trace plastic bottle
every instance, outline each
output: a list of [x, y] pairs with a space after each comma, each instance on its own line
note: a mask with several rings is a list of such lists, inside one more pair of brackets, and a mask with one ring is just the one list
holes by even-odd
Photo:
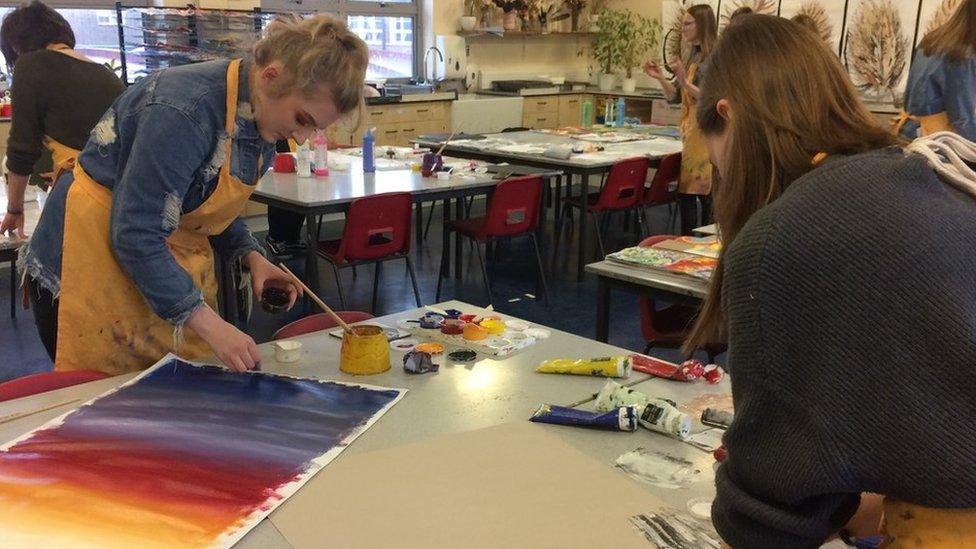
[[363, 165], [363, 169], [364, 173], [371, 173], [375, 172], [374, 157], [374, 146], [375, 140], [373, 132], [374, 128], [370, 128], [365, 133], [363, 137], [362, 151]]
[[614, 104], [612, 98], [608, 97], [605, 102], [604, 125], [607, 127], [612, 127], [614, 120]]
[[316, 176], [325, 177], [329, 176], [328, 161], [328, 149], [327, 138], [323, 130], [317, 130], [315, 134], [314, 143], [314, 172]]
[[623, 97], [618, 97], [616, 102], [615, 113], [615, 127], [621, 127], [624, 125], [626, 112], [626, 106], [625, 101]]
[[309, 148], [309, 142], [307, 139], [305, 142], [298, 144], [296, 155], [296, 173], [298, 177], [303, 178], [312, 177], [311, 164], [311, 152]]
[[594, 120], [594, 105], [591, 99], [588, 98], [584, 100], [582, 107], [582, 126], [585, 128], [589, 128], [593, 126]]

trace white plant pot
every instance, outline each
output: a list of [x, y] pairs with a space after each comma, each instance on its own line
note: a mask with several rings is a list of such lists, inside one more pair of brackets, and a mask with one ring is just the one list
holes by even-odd
[[610, 91], [614, 88], [616, 81], [616, 75], [612, 74], [601, 74], [599, 80], [599, 87], [600, 91]]
[[622, 82], [621, 87], [622, 91], [626, 93], [633, 93], [636, 89], [636, 79], [632, 78], [625, 78]]
[[477, 18], [474, 16], [462, 16], [460, 19], [460, 26], [463, 31], [471, 31], [475, 29], [477, 24]]

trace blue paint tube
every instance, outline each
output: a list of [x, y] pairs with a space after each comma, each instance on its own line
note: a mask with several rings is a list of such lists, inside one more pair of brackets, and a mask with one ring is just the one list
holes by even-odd
[[638, 422], [639, 408], [631, 406], [625, 406], [606, 412], [592, 412], [548, 404], [543, 404], [535, 412], [529, 421], [563, 425], [567, 425], [619, 431], [636, 431]]

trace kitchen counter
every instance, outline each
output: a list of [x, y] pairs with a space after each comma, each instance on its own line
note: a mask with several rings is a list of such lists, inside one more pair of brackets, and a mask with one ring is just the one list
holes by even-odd
[[550, 92], [538, 94], [522, 95], [517, 93], [486, 90], [480, 90], [475, 93], [480, 95], [514, 97], [535, 97], [539, 95], [577, 95], [582, 94], [610, 96], [650, 100], [657, 99], [664, 99], [664, 95], [660, 90], [652, 88], [639, 88], [633, 92], [624, 92], [620, 90], [602, 91], [595, 87], [588, 87], [582, 90], [563, 90], [556, 92]]
[[420, 93], [397, 96], [399, 100], [391, 101], [391, 97], [368, 97], [365, 101], [366, 105], [382, 105], [424, 102], [451, 101], [455, 100], [457, 96], [456, 92], [451, 91], [449, 92]]

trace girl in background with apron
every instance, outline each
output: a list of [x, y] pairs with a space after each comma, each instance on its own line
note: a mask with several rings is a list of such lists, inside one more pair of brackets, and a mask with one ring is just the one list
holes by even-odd
[[976, 0], [963, 0], [952, 17], [945, 23], [930, 32], [921, 40], [910, 70], [904, 101], [904, 113], [894, 121], [894, 130], [909, 140], [943, 131], [953, 131], [971, 141], [976, 141]]
[[[680, 126], [683, 143], [681, 169], [678, 191], [681, 214], [681, 233], [689, 236], [696, 227], [711, 223], [711, 165], [703, 139], [698, 131], [695, 111], [701, 78], [701, 68], [710, 53], [717, 38], [717, 25], [715, 13], [709, 5], [699, 4], [688, 9], [683, 18], [682, 39], [691, 46], [690, 53], [684, 61], [675, 61], [672, 68], [675, 74], [674, 83], [667, 79], [660, 65], [653, 61], [648, 61], [644, 68], [645, 74], [658, 80], [669, 102], [682, 104], [682, 112]], [[698, 211], [699, 203], [701, 207], [700, 217]]]
[[324, 15], [300, 21], [274, 21], [254, 49], [253, 59], [220, 60], [161, 70], [131, 86], [106, 112], [74, 167], [56, 186], [28, 248], [21, 259], [31, 285], [40, 287], [58, 298], [55, 364], [57, 370], [94, 369], [117, 374], [145, 369], [170, 351], [191, 359], [213, 354], [238, 372], [255, 367], [260, 359], [253, 340], [214, 313], [216, 285], [212, 247], [227, 261], [241, 260], [250, 272], [256, 295], [270, 284], [288, 290], [292, 305], [299, 294], [290, 277], [269, 261], [238, 215], [273, 157], [275, 140], [291, 138], [303, 141], [317, 128], [326, 128], [343, 114], [360, 108], [368, 53], [366, 45], [340, 22]]

